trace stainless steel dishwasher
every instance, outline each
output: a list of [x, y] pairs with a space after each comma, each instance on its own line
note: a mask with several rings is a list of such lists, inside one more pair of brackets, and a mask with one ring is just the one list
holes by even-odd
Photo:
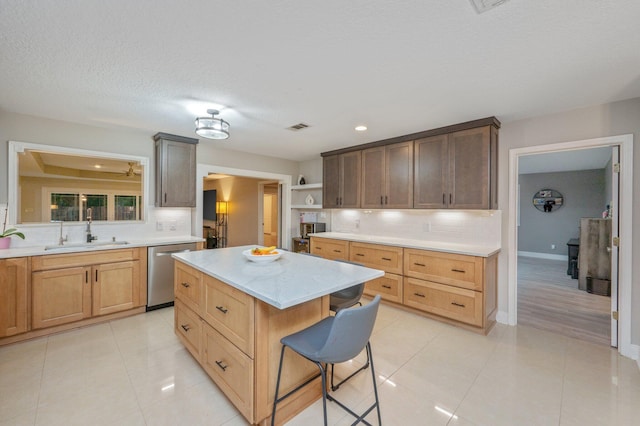
[[174, 305], [174, 291], [173, 287], [174, 265], [174, 259], [170, 256], [174, 253], [188, 252], [196, 250], [196, 243], [183, 243], [179, 244], [174, 244], [148, 247], [148, 274], [147, 311]]

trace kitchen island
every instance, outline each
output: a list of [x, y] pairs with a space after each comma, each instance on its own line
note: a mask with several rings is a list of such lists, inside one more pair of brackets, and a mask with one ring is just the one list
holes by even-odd
[[[269, 424], [274, 394], [280, 349], [280, 339], [284, 336], [300, 330], [329, 315], [329, 294], [384, 275], [383, 271], [291, 252], [284, 252], [280, 258], [270, 263], [260, 264], [251, 262], [243, 256], [242, 252], [255, 246], [244, 246], [176, 254], [174, 279], [175, 299], [175, 331], [184, 345], [250, 424]], [[292, 389], [317, 373], [315, 365], [288, 351], [281, 383], [281, 392]], [[321, 396], [320, 378], [279, 405], [277, 422], [282, 424]]]

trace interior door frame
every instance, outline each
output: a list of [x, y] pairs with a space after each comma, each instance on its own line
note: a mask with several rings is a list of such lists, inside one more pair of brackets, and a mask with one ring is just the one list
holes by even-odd
[[[290, 249], [289, 245], [291, 241], [291, 214], [285, 214], [285, 212], [290, 212], [291, 200], [292, 175], [281, 174], [259, 171], [226, 167], [222, 166], [198, 163], [196, 173], [196, 193], [201, 194], [203, 190], [203, 179], [212, 173], [217, 173], [231, 176], [261, 179], [265, 181], [278, 182], [281, 189], [281, 201], [282, 211], [279, 217], [279, 225], [281, 242], [283, 248]], [[196, 208], [191, 211], [192, 235], [201, 235], [203, 222], [202, 213], [203, 204], [202, 197], [197, 196], [196, 199]], [[261, 215], [257, 220], [262, 220]]]
[[275, 230], [277, 235], [277, 247], [282, 247], [281, 223], [282, 219], [282, 211], [281, 192], [282, 185], [276, 181], [263, 181], [258, 183], [258, 244], [265, 245], [264, 240], [264, 200], [267, 195], [273, 196], [275, 194], [266, 194], [264, 190], [265, 186], [274, 184], [277, 185], [277, 191], [274, 197], [275, 199], [277, 214], [277, 229]]
[[621, 240], [619, 249], [618, 300], [618, 352], [624, 356], [634, 358], [634, 351], [631, 342], [631, 300], [632, 278], [632, 239], [633, 173], [633, 134], [623, 135], [517, 148], [509, 149], [509, 197], [508, 216], [509, 220], [508, 233], [508, 324], [517, 325], [517, 252], [518, 242], [517, 238], [518, 192], [519, 179], [518, 170], [518, 161], [520, 156], [600, 147], [619, 147], [620, 164], [619, 183], [619, 206], [618, 214], [620, 235], [626, 236], [625, 241]]

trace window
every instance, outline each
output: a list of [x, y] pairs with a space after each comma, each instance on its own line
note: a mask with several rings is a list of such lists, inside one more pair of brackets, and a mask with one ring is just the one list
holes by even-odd
[[96, 194], [81, 190], [76, 193], [70, 193], [48, 188], [45, 192], [50, 203], [42, 203], [47, 205], [44, 209], [44, 217], [52, 221], [86, 221], [88, 209], [91, 208], [91, 221], [127, 221], [142, 220], [142, 196], [138, 194], [126, 194], [111, 192], [104, 194]]

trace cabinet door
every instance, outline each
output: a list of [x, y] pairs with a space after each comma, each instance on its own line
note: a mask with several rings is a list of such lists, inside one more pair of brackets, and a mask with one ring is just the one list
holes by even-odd
[[28, 285], [27, 264], [27, 258], [17, 258], [15, 259], [0, 259], [0, 337], [10, 336], [28, 331], [27, 289]]
[[349, 241], [343, 240], [338, 240], [322, 238], [312, 238], [310, 243], [311, 247], [311, 254], [317, 255], [326, 259], [337, 260], [349, 260]]
[[490, 153], [491, 140], [490, 125], [489, 126], [452, 133], [449, 136], [449, 190], [451, 200], [448, 208], [461, 209], [490, 209], [490, 172], [491, 168]]
[[414, 166], [413, 162], [414, 144], [412, 141], [385, 146], [385, 164], [384, 173], [385, 191], [384, 208], [413, 208], [413, 196]]
[[156, 143], [156, 184], [157, 188], [156, 193], [156, 205], [160, 207], [196, 207], [196, 201], [195, 186], [196, 182], [196, 144], [171, 141], [172, 140], [159, 139]]
[[361, 175], [361, 151], [356, 151], [340, 155], [340, 207], [347, 208], [356, 208], [360, 207]]
[[132, 261], [98, 265], [93, 266], [92, 270], [93, 288], [93, 315], [97, 316], [131, 309], [141, 305], [139, 298], [140, 270], [140, 261]]
[[32, 272], [32, 329], [38, 329], [73, 322], [91, 317], [91, 267], [75, 267], [46, 271]]
[[340, 172], [338, 155], [323, 157], [323, 208], [335, 208], [339, 207], [340, 188], [339, 190], [340, 181], [339, 174]]
[[385, 147], [377, 147], [368, 149], [362, 151], [362, 170], [361, 179], [362, 183], [361, 208], [384, 208], [386, 191], [385, 186]]
[[448, 138], [446, 134], [420, 139], [415, 141], [414, 164], [415, 169], [414, 192], [414, 208], [446, 208], [449, 201], [449, 197], [447, 184], [448, 170], [448, 149], [447, 142]]

